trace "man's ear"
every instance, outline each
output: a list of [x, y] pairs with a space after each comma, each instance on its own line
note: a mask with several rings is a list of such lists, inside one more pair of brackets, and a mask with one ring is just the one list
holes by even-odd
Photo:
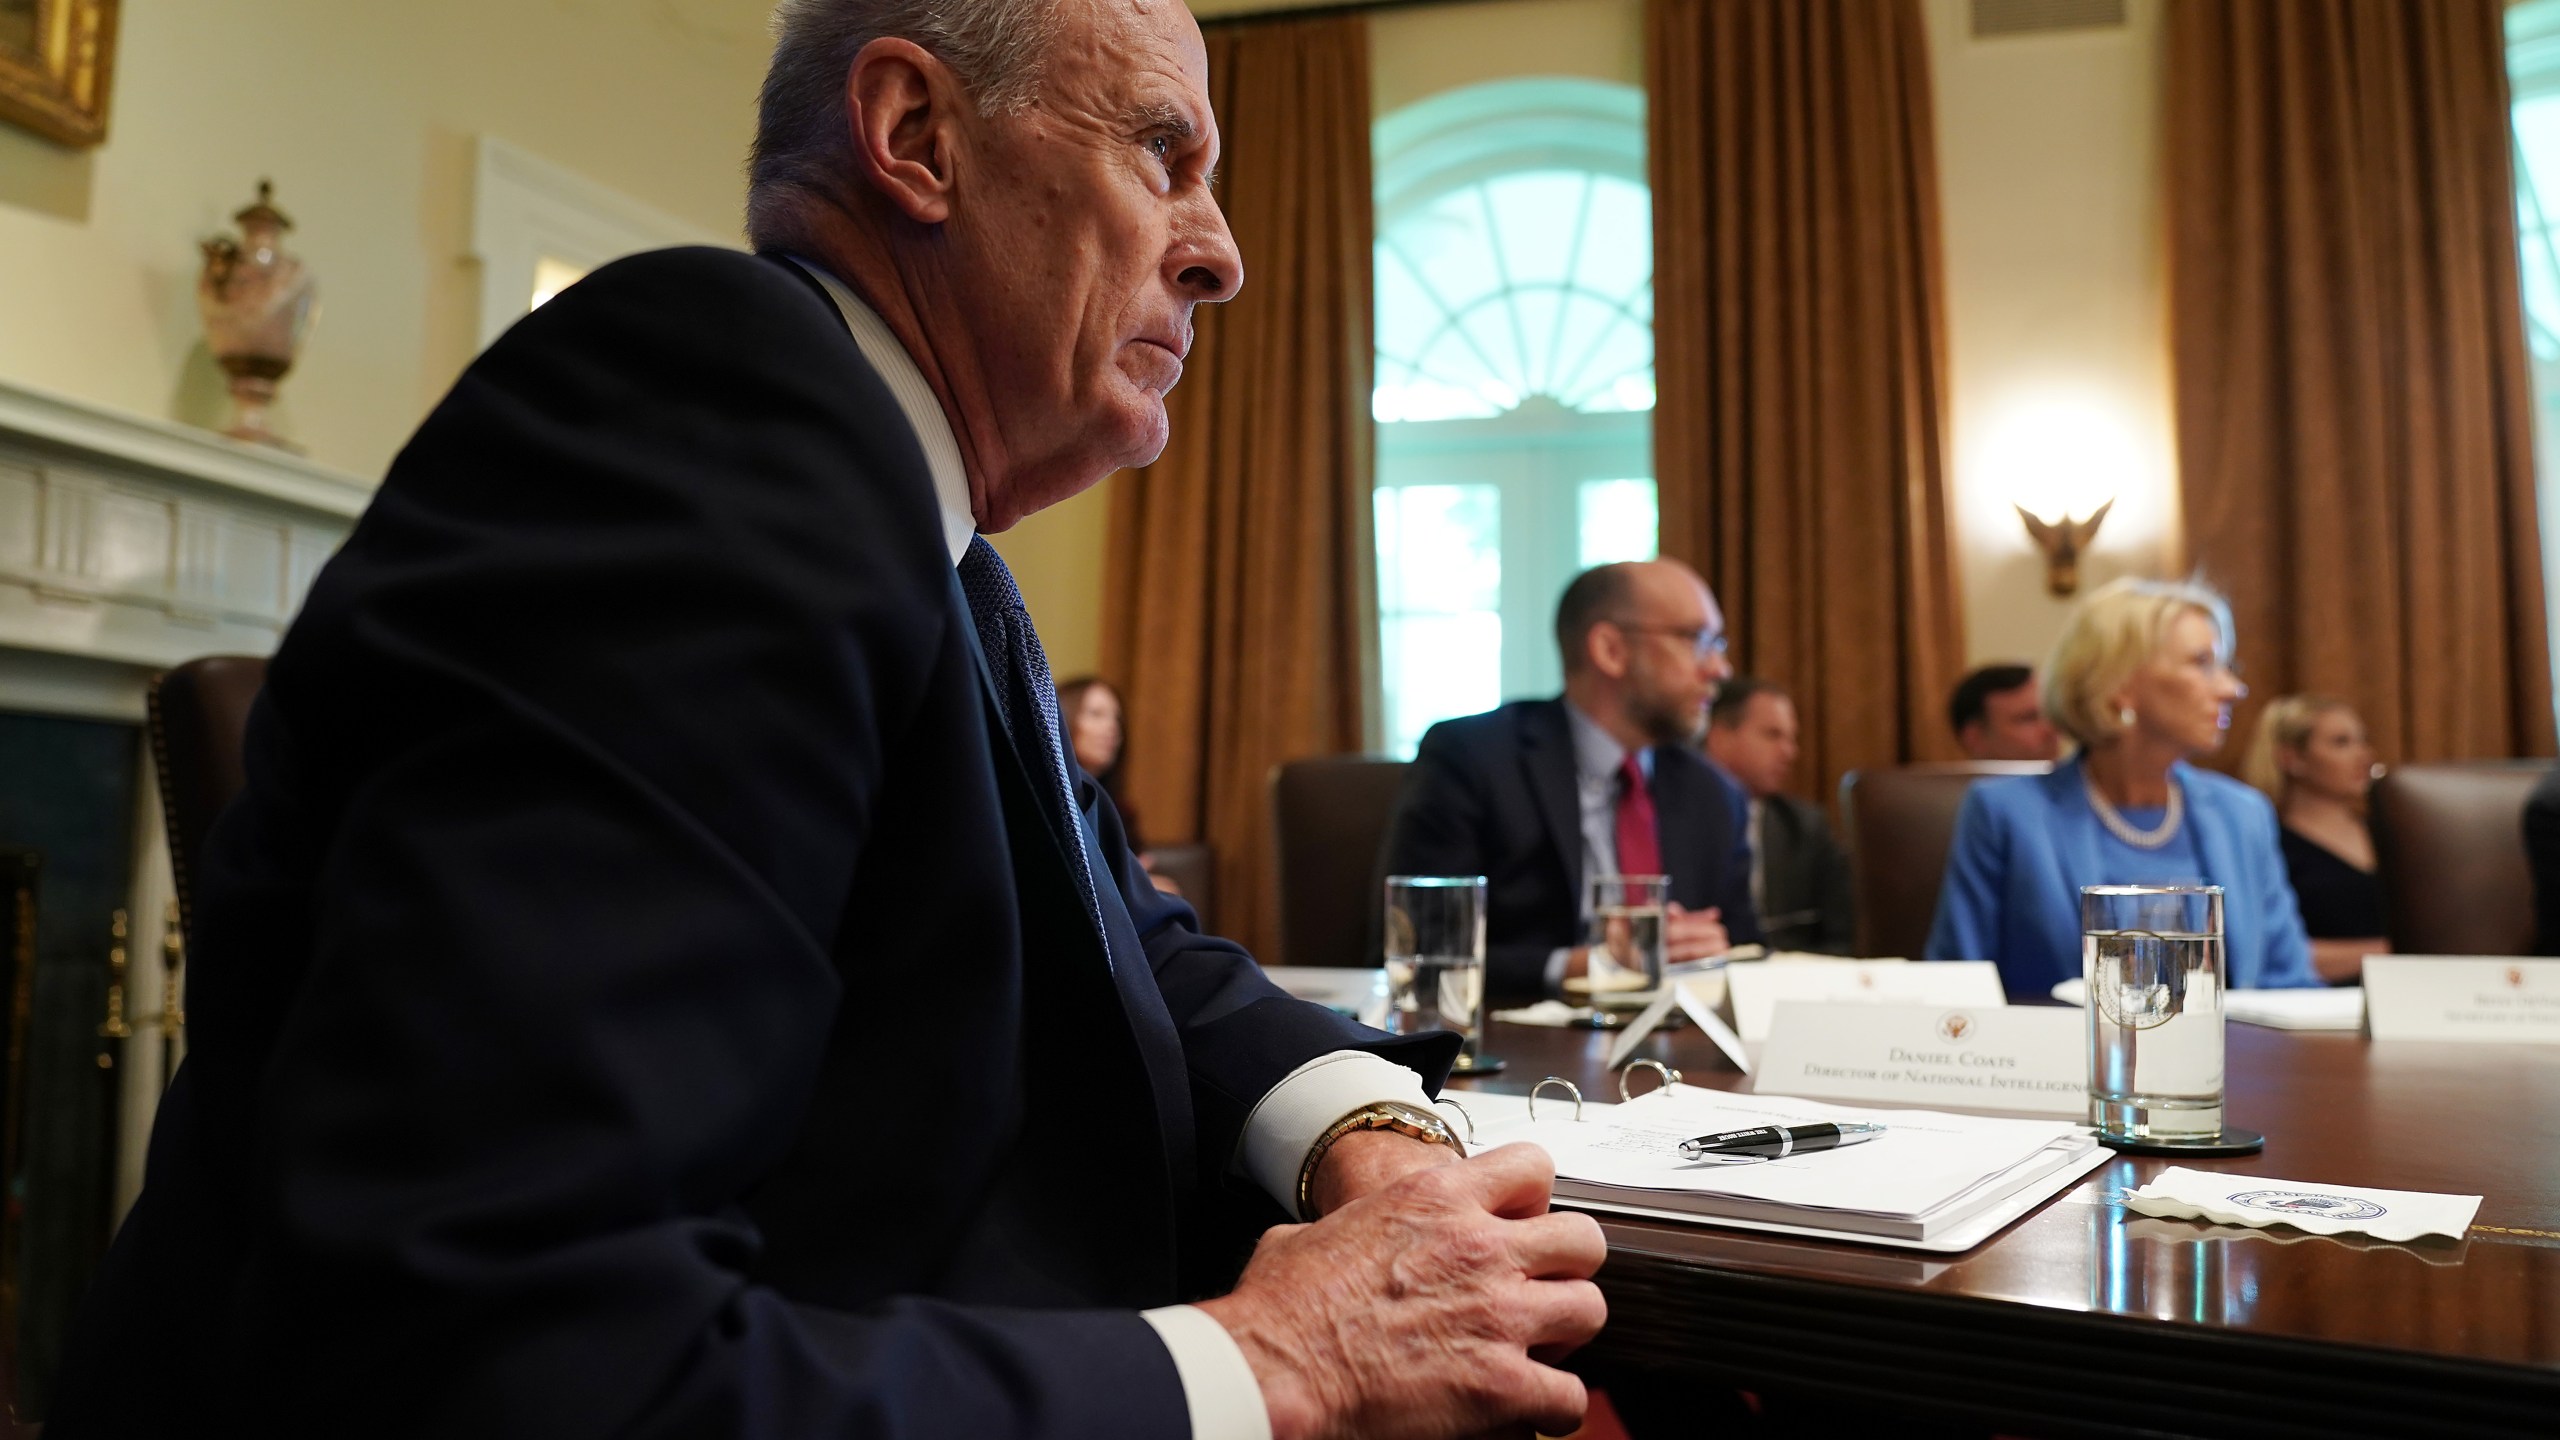
[[1612, 679], [1623, 678], [1628, 670], [1629, 648], [1625, 632], [1614, 624], [1603, 621], [1594, 623], [1586, 633], [1584, 641], [1588, 661], [1592, 668]]
[[847, 73], [847, 116], [857, 176], [908, 218], [922, 225], [938, 225], [949, 218], [956, 122], [963, 99], [956, 79], [941, 61], [908, 40], [881, 37], [864, 46]]

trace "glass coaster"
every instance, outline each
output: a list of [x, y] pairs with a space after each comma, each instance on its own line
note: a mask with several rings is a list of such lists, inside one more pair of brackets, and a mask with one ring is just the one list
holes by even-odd
[[2100, 1144], [2124, 1154], [2207, 1158], [2241, 1156], [2259, 1153], [2264, 1147], [2265, 1137], [2258, 1132], [2226, 1126], [2218, 1134], [2181, 1138], [2156, 1137], [2143, 1139], [2110, 1137], [2102, 1132], [2097, 1135]]

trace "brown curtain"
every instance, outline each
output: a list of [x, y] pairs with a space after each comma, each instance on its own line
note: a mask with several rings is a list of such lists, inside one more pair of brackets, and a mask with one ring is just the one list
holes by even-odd
[[2259, 696], [2325, 690], [2356, 702], [2386, 757], [2416, 760], [2550, 753], [2553, 729], [2534, 491], [2529, 382], [2519, 299], [2501, 0], [2183, 0], [2168, 7], [2166, 162], [2179, 455], [2189, 550], [2207, 578], [2227, 589]]
[[1827, 799], [1844, 770], [1951, 753], [1942, 710], [1962, 656], [1950, 553], [1945, 450], [1946, 355], [1931, 96], [1925, 35], [1917, 0], [1648, 0], [1647, 23], [1650, 165], [1655, 204], [1656, 454], [1664, 552], [1695, 563], [1725, 606], [1738, 666], [1795, 690], [1804, 727], [1805, 775]]
[[1201, 308], [1192, 360], [1170, 399], [1171, 443], [1157, 463], [1114, 480], [1102, 650], [1106, 673], [1125, 688], [1129, 721], [1129, 793], [1155, 844], [1205, 840], [1216, 851], [1216, 928], [1262, 953], [1270, 952], [1275, 904], [1269, 885], [1267, 776], [1283, 760], [1363, 749], [1375, 679], [1371, 488], [1373, 480], [1369, 63], [1366, 19], [1338, 16], [1206, 26], [1213, 108], [1223, 137], [1220, 190], [1247, 275], [1235, 301]]

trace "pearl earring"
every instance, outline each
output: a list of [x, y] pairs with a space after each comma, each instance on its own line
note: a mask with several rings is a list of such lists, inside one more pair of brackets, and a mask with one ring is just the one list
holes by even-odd
[[2133, 707], [2127, 705], [2120, 708], [2117, 717], [2122, 728], [2129, 729], [2134, 727], [2138, 719], [2137, 713]]

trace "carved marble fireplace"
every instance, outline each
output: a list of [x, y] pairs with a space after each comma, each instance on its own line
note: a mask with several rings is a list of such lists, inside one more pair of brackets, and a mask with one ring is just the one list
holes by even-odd
[[138, 780], [123, 790], [131, 813], [108, 818], [132, 837], [125, 1015], [134, 1032], [122, 1047], [112, 1213], [120, 1216], [139, 1183], [142, 1148], [175, 1037], [162, 1034], [163, 917], [171, 891], [158, 797], [139, 731], [150, 678], [166, 667], [206, 654], [270, 654], [321, 565], [342, 541], [371, 495], [371, 482], [294, 456], [172, 423], [116, 413], [47, 393], [0, 383], [0, 713], [129, 725]]

